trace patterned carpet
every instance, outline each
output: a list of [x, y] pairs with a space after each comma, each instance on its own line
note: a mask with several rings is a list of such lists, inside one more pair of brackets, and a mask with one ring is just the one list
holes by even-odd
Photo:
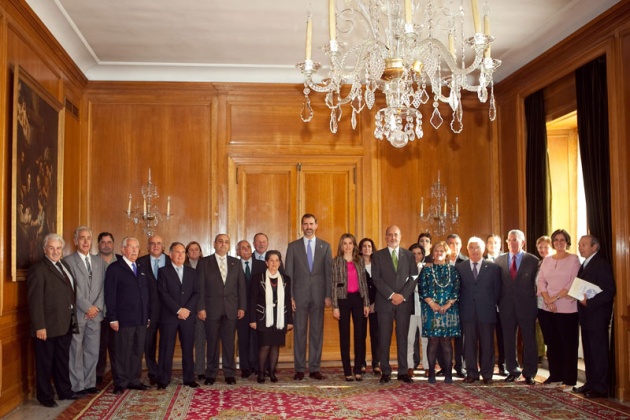
[[307, 379], [298, 382], [292, 379], [293, 370], [280, 370], [278, 383], [257, 384], [255, 377], [239, 379], [236, 386], [227, 386], [221, 376], [213, 386], [204, 386], [194, 389], [181, 386], [181, 377], [176, 374], [167, 390], [127, 391], [120, 396], [111, 393], [113, 387], [111, 383], [92, 399], [78, 400], [61, 414], [60, 419], [274, 419], [516, 419], [522, 420], [535, 419], [630, 419], [630, 408], [611, 401], [589, 400], [560, 388], [549, 388], [541, 385], [529, 386], [519, 382], [510, 384], [496, 381], [490, 386], [479, 383], [468, 385], [458, 381], [451, 385], [442, 383], [428, 384], [425, 378], [415, 378], [413, 384], [407, 384], [394, 380], [388, 384], [380, 385], [377, 377], [368, 374], [362, 382], [346, 382], [338, 369], [331, 369], [323, 372], [328, 378], [322, 381]]

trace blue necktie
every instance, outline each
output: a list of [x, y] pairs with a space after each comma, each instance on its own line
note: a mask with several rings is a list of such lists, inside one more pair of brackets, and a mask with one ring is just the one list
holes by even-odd
[[182, 267], [176, 267], [176, 271], [180, 281], [180, 283], [183, 283], [183, 276]]
[[137, 267], [135, 262], [133, 262], [132, 264], [132, 268], [135, 276], [136, 275], [137, 277]]
[[157, 280], [158, 275], [159, 263], [159, 259], [154, 259], [154, 265], [153, 270], [154, 276]]
[[312, 273], [313, 267], [313, 253], [311, 245], [311, 241], [313, 240], [308, 240], [307, 249], [307, 259], [309, 267], [309, 271], [311, 271]]

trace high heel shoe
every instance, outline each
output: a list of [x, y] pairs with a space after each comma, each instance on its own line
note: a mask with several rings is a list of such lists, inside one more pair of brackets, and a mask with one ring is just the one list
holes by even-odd
[[345, 375], [345, 380], [349, 382], [354, 380], [354, 378], [350, 375], [346, 376]]
[[275, 372], [270, 372], [269, 377], [270, 375], [270, 380], [273, 384], [274, 383], [278, 382], [278, 380], [275, 374]]
[[381, 369], [379, 368], [381, 367], [374, 367], [373, 370], [373, 374], [376, 376], [383, 374], [382, 373]]
[[261, 384], [263, 384], [265, 381], [264, 373], [263, 375], [261, 375], [259, 374], [257, 378], [257, 382]]
[[363, 379], [361, 374], [355, 374], [355, 380], [358, 381], [362, 381]]

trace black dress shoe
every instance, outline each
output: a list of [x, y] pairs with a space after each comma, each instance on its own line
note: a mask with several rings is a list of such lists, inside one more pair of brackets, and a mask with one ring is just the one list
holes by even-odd
[[605, 393], [600, 392], [592, 390], [588, 390], [584, 392], [584, 396], [588, 398], [608, 398], [608, 395]]
[[206, 380], [205, 378], [204, 385], [212, 385], [216, 382], [216, 378], [207, 378]]
[[521, 374], [517, 375], [513, 374], [509, 374], [504, 380], [504, 382], [514, 382], [520, 375]]
[[150, 385], [156, 385], [158, 382], [157, 378], [153, 375], [149, 375], [149, 379]]
[[197, 382], [193, 381], [189, 382], [184, 382], [184, 385], [192, 388], [196, 388], [200, 386], [199, 385]]
[[68, 395], [63, 397], [60, 397], [59, 400], [76, 400], [81, 398], [83, 396], [76, 393], [72, 393]]
[[483, 382], [485, 385], [489, 385], [493, 383], [493, 382], [492, 378], [485, 378], [484, 377]]
[[241, 373], [241, 378], [245, 379], [250, 377], [251, 375], [251, 371], [249, 370], [242, 370]]
[[157, 389], [160, 390], [165, 390], [167, 387], [167, 385], [162, 383], [158, 383], [157, 385]]
[[572, 389], [573, 392], [578, 393], [584, 393], [589, 390], [588, 389], [585, 385], [579, 387], [575, 386]]
[[117, 386], [115, 386], [112, 392], [114, 394], [122, 394], [124, 392], [124, 388]]
[[87, 388], [83, 390], [86, 394], [95, 394], [99, 392], [97, 388], [95, 387], [90, 387], [92, 388]]
[[461, 370], [456, 370], [456, 376], [460, 378], [465, 378], [466, 376], [466, 371], [463, 369], [459, 369]]
[[397, 380], [402, 381], [406, 383], [413, 383], [413, 381], [408, 375], [404, 374], [397, 376]]
[[258, 375], [257, 377], [257, 381], [259, 384], [263, 384], [265, 382], [265, 378], [264, 375]]
[[380, 379], [379, 382], [380, 383], [389, 383], [390, 381], [390, 375], [388, 374], [382, 374]]
[[[130, 385], [127, 386], [128, 389], [133, 390], [142, 390], [140, 391], [148, 390], [150, 387], [141, 383], [140, 384]], [[157, 382], [156, 383], [157, 385]]]
[[509, 372], [508, 374], [507, 370], [503, 369], [500, 368], [497, 373], [497, 375], [505, 377], [509, 376]]
[[322, 380], [325, 379], [325, 376], [323, 375], [318, 371], [314, 372], [311, 372], [309, 375], [310, 378], [318, 380]]
[[225, 379], [226, 383], [226, 384], [231, 385], [232, 385], [236, 384], [236, 381], [234, 377], [229, 377]]
[[276, 378], [275, 372], [271, 373], [270, 372], [269, 378], [270, 376], [270, 381], [273, 383], [277, 383], [278, 381], [277, 376]]
[[206, 379], [205, 374], [202, 374], [198, 375], [198, 380], [204, 380]]
[[528, 385], [535, 385], [536, 382], [535, 381], [532, 377], [525, 377], [525, 383]]
[[296, 372], [294, 376], [294, 380], [303, 380], [304, 378], [304, 373], [302, 372]]
[[87, 389], [82, 389], [84, 390], [77, 391], [76, 394], [81, 395], [87, 395], [89, 393]]
[[469, 383], [467, 384], [473, 383], [479, 380], [478, 378], [472, 377], [466, 377], [463, 381], [463, 383]]

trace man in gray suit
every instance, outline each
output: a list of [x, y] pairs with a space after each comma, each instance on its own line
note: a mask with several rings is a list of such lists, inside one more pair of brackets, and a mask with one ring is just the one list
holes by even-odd
[[217, 234], [214, 243], [215, 253], [200, 260], [197, 266], [199, 285], [198, 318], [205, 323], [207, 346], [207, 365], [204, 385], [211, 385], [215, 383], [219, 364], [219, 342], [222, 350], [222, 365], [227, 385], [232, 385], [236, 383], [235, 374], [235, 350], [234, 346], [237, 323], [237, 319], [243, 318], [246, 310], [246, 296], [244, 273], [239, 260], [227, 255], [230, 247], [230, 237], [225, 234]]
[[521, 375], [516, 354], [516, 329], [520, 328], [523, 341], [523, 375], [527, 384], [533, 385], [538, 366], [538, 355], [536, 335], [537, 300], [536, 293], [536, 281], [539, 260], [534, 255], [524, 252], [525, 236], [521, 230], [511, 230], [508, 234], [507, 241], [509, 252], [501, 255], [494, 261], [501, 267], [502, 279], [502, 285], [499, 309], [503, 332], [506, 366], [509, 374], [505, 380], [507, 382], [513, 382]]
[[400, 247], [401, 232], [397, 226], [391, 226], [386, 229], [387, 248], [381, 249], [372, 255], [372, 278], [377, 291], [375, 302], [375, 309], [378, 315], [380, 343], [380, 365], [382, 370], [381, 383], [389, 383], [392, 370], [389, 361], [391, 339], [394, 320], [396, 324], [396, 335], [398, 366], [398, 379], [408, 383], [413, 381], [407, 374], [407, 337], [409, 328], [410, 316], [414, 306], [413, 300], [414, 292], [417, 282], [418, 269], [413, 254], [409, 251]]
[[[501, 285], [501, 272], [499, 267], [492, 262], [483, 259], [485, 245], [482, 239], [477, 237], [470, 237], [467, 247], [469, 260], [455, 266], [461, 277], [459, 304], [460, 316], [464, 341], [464, 355], [467, 368], [467, 375], [463, 382], [470, 383], [478, 381], [480, 372], [486, 385], [492, 382], [494, 363], [494, 333], [496, 321], [496, 306], [500, 295]], [[480, 371], [476, 368], [480, 365]]]
[[105, 263], [100, 257], [90, 254], [93, 239], [91, 229], [85, 226], [80, 226], [74, 232], [74, 243], [77, 248], [76, 252], [64, 258], [75, 280], [76, 300], [76, 310], [79, 330], [79, 334], [73, 334], [70, 352], [70, 377], [73, 391], [78, 394], [94, 394], [98, 392], [96, 385], [96, 368], [99, 357], [101, 323], [104, 317], [104, 291]]
[[292, 242], [287, 247], [285, 272], [292, 281], [292, 303], [294, 314], [294, 354], [295, 380], [303, 380], [306, 367], [306, 344], [308, 330], [309, 351], [308, 364], [310, 377], [318, 380], [325, 379], [320, 370], [321, 357], [323, 344], [324, 307], [331, 307], [330, 286], [332, 255], [330, 244], [314, 236], [318, 227], [317, 220], [313, 214], [308, 213], [303, 215], [301, 222], [304, 237]]

